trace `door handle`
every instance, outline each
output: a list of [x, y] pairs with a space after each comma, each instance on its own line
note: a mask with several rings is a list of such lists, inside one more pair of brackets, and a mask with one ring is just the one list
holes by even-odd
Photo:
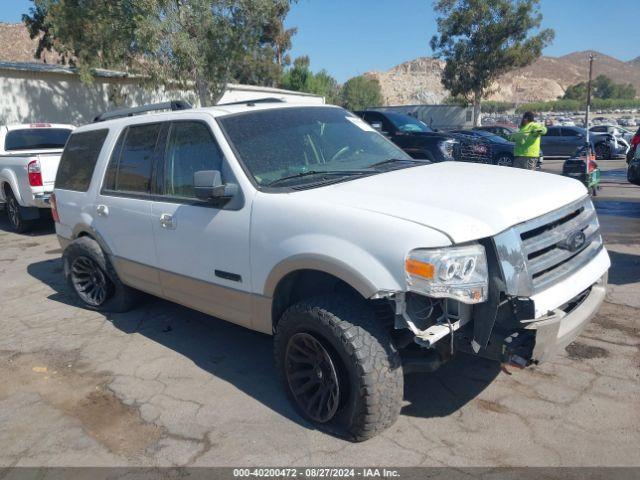
[[176, 225], [173, 216], [170, 214], [165, 213], [160, 216], [160, 224], [162, 228], [169, 229], [175, 229]]
[[97, 205], [96, 210], [98, 216], [100, 216], [105, 217], [109, 215], [109, 210], [107, 206], [102, 204], [101, 205]]

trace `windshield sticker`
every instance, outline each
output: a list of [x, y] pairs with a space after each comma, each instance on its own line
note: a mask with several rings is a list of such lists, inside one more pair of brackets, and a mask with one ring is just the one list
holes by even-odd
[[375, 129], [368, 124], [363, 120], [359, 118], [348, 116], [347, 115], [346, 119], [364, 131], [375, 132]]

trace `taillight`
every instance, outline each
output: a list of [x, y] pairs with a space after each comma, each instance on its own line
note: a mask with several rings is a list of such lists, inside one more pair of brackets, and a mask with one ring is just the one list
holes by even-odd
[[633, 136], [631, 140], [631, 146], [634, 147], [640, 144], [640, 135], [637, 135], [637, 134]]
[[43, 186], [42, 178], [41, 169], [39, 161], [36, 159], [29, 162], [27, 167], [29, 183], [33, 187], [38, 187]]
[[51, 211], [52, 217], [55, 223], [60, 223], [60, 218], [57, 209], [56, 198], [55, 193], [52, 193], [50, 197], [50, 201]]

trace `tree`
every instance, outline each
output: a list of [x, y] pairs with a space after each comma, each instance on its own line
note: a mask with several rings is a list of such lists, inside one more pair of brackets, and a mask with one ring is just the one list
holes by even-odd
[[[52, 49], [61, 54], [64, 60], [77, 67], [83, 82], [91, 82], [96, 68], [116, 69], [139, 75], [140, 82], [156, 86], [177, 84], [196, 93], [202, 106], [216, 102], [224, 92], [225, 85], [241, 70], [239, 66], [252, 57], [265, 61], [265, 54], [259, 50], [270, 42], [275, 33], [266, 31], [274, 28], [274, 20], [288, 11], [288, 0], [116, 0], [107, 2], [100, 0], [33, 0], [34, 6], [23, 18], [33, 38], [41, 34], [37, 53], [45, 49]], [[279, 51], [273, 58], [283, 58], [283, 52]], [[283, 44], [277, 48], [286, 48], [286, 39]]]
[[289, 11], [290, 6], [288, 2], [278, 1], [273, 4], [267, 17], [267, 21], [263, 28], [258, 47], [247, 52], [244, 59], [236, 68], [233, 74], [234, 81], [244, 84], [276, 87], [280, 83], [284, 69], [292, 62], [288, 53], [292, 45], [291, 39], [298, 29], [294, 28], [285, 29], [284, 21]]
[[381, 105], [383, 102], [380, 85], [376, 78], [365, 76], [358, 76], [350, 79], [342, 86], [342, 102], [344, 107], [352, 111], [365, 109], [371, 107]]
[[443, 72], [442, 83], [454, 97], [461, 96], [474, 105], [474, 124], [478, 125], [482, 99], [487, 95], [492, 84], [502, 75], [514, 69], [526, 66], [535, 61], [541, 54], [542, 49], [552, 41], [554, 33], [551, 29], [545, 29], [534, 35], [530, 32], [539, 28], [542, 18], [538, 8], [539, 0], [436, 0], [433, 5], [438, 13], [437, 21], [438, 33], [431, 40], [430, 45], [436, 56], [445, 60], [446, 64]]
[[[604, 75], [599, 75], [593, 82], [592, 94], [593, 98], [600, 99], [634, 99], [636, 95], [636, 91], [632, 84], [615, 84], [612, 79]], [[581, 82], [567, 87], [563, 99], [578, 100], [582, 102], [586, 102], [587, 92], [587, 86], [586, 82]]]
[[339, 103], [340, 97], [340, 89], [336, 80], [324, 70], [314, 74], [310, 68], [310, 61], [308, 56], [302, 56], [295, 59], [292, 67], [286, 70], [282, 78], [281, 87], [292, 90], [311, 93], [323, 96], [327, 103], [334, 104]]

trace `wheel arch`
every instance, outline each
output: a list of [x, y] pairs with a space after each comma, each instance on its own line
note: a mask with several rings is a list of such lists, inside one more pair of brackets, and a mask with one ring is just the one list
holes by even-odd
[[330, 293], [347, 293], [367, 300], [380, 291], [372, 281], [342, 261], [318, 255], [306, 255], [293, 257], [278, 264], [270, 273], [265, 284], [264, 296], [271, 299], [271, 322], [274, 329], [282, 313], [291, 305], [305, 298]]
[[17, 178], [14, 172], [9, 169], [3, 169], [0, 173], [0, 189], [3, 199], [6, 200], [8, 191], [9, 188], [15, 197], [19, 204], [22, 204], [22, 198], [18, 186]]

